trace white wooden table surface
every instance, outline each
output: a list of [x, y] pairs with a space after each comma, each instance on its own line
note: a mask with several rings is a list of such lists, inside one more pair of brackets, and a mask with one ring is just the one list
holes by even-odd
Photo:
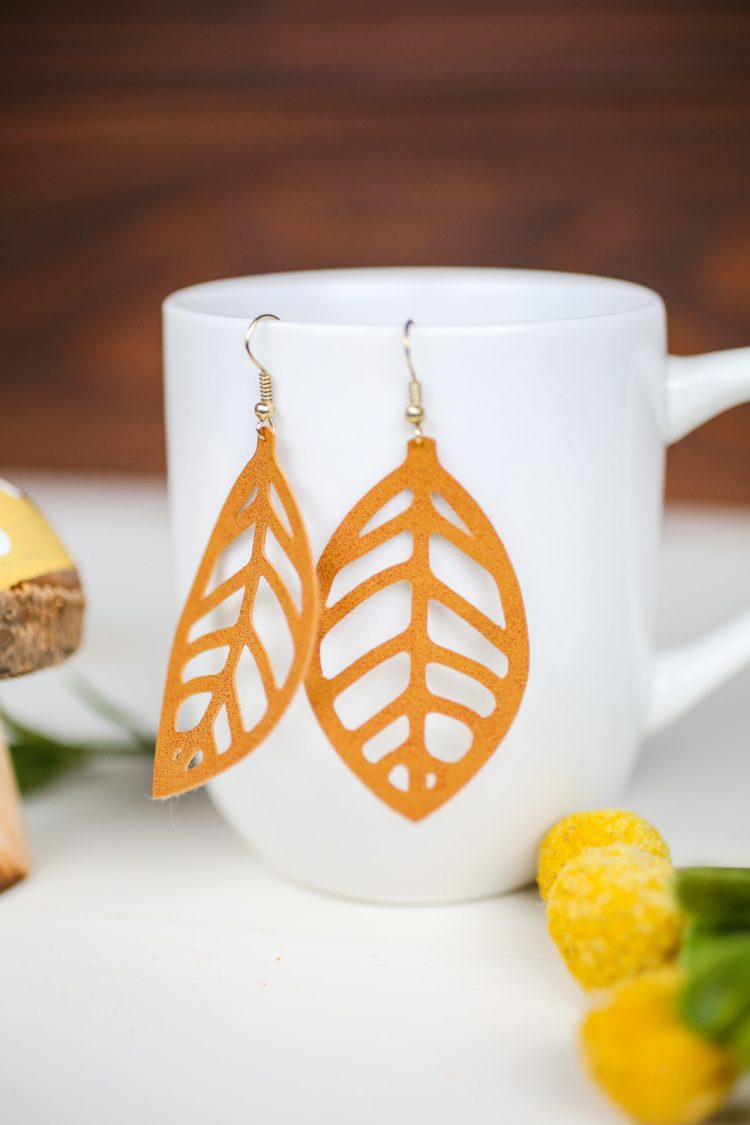
[[[574, 1042], [584, 998], [566, 975], [545, 933], [544, 914], [534, 892], [449, 908], [376, 908], [321, 897], [277, 878], [237, 841], [201, 792], [167, 805], [148, 801], [149, 765], [132, 761], [99, 765], [26, 802], [35, 863], [33, 877], [0, 899], [0, 1120], [6, 1125], [234, 1124], [281, 1125], [498, 1125], [606, 1125], [622, 1119], [602, 1101], [582, 1072]], [[70, 693], [70, 678], [78, 670], [154, 726], [173, 607], [163, 493], [155, 482], [18, 476], [57, 523], [82, 566], [91, 604], [85, 650], [67, 667], [2, 686], [1, 701], [17, 715], [54, 730], [81, 733], [103, 728]], [[750, 677], [745, 673], [649, 747], [622, 803], [652, 818], [670, 840], [677, 862], [750, 863]], [[663, 568], [662, 639], [679, 640], [750, 600], [750, 511], [704, 513], [679, 510], [668, 518]]]

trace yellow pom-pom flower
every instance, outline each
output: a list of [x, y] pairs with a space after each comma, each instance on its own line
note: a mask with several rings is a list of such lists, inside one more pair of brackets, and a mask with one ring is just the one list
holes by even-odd
[[668, 847], [662, 837], [649, 822], [630, 812], [618, 810], [600, 810], [577, 813], [566, 817], [554, 825], [545, 836], [540, 846], [538, 858], [538, 883], [542, 899], [547, 899], [557, 876], [564, 865], [587, 849], [593, 847], [602, 847], [618, 843], [631, 844], [646, 852], [668, 859], [670, 855]]
[[647, 974], [619, 986], [604, 1006], [588, 1014], [581, 1028], [581, 1044], [588, 1068], [595, 1079], [616, 1103], [639, 1121], [652, 1125], [692, 1125], [705, 1119], [723, 1104], [737, 1076], [735, 1064], [727, 1052], [711, 1044], [680, 1023], [675, 1013], [680, 978], [676, 969], [669, 968]]
[[570, 971], [585, 988], [605, 987], [650, 969], [658, 968], [676, 956], [682, 934], [683, 921], [672, 892], [673, 870], [669, 861], [627, 844], [617, 844], [606, 847], [589, 849], [568, 862], [555, 880], [548, 902], [548, 929]]

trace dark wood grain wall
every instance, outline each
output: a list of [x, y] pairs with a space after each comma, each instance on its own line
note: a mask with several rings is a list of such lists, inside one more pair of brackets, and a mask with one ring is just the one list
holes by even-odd
[[[5, 12], [2, 39], [2, 192], [0, 464], [78, 469], [158, 469], [163, 465], [159, 307], [162, 296], [178, 286], [213, 277], [279, 269], [367, 264], [514, 265], [599, 272], [638, 280], [659, 289], [669, 302], [673, 351], [691, 352], [750, 343], [750, 4], [692, 0], [550, 0], [480, 3], [475, 0], [305, 2], [105, 3], [14, 3]], [[670, 455], [670, 494], [697, 499], [750, 502], [750, 408], [739, 408], [701, 430]]]

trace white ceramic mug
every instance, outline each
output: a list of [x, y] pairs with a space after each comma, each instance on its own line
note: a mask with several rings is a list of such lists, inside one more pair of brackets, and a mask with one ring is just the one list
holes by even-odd
[[461, 900], [507, 890], [532, 878], [538, 839], [556, 819], [569, 811], [613, 803], [632, 768], [643, 736], [677, 716], [750, 659], [750, 613], [679, 649], [655, 654], [652, 639], [654, 589], [661, 520], [665, 447], [714, 415], [750, 398], [750, 348], [688, 359], [667, 357], [664, 304], [653, 291], [623, 281], [542, 272], [468, 269], [374, 269], [261, 276], [208, 283], [174, 293], [164, 306], [169, 482], [180, 597], [184, 598], [224, 497], [255, 446], [253, 406], [257, 398], [257, 376], [244, 351], [243, 333], [252, 317], [270, 311], [282, 320], [258, 326], [253, 348], [275, 375], [279, 458], [299, 501], [316, 559], [345, 514], [364, 493], [402, 461], [410, 431], [403, 418], [407, 380], [400, 335], [406, 318], [414, 318], [413, 355], [422, 381], [427, 413], [425, 431], [437, 440], [440, 461], [484, 509], [505, 544], [524, 594], [531, 655], [527, 690], [510, 732], [480, 771], [448, 803], [415, 824], [384, 804], [351, 772], [325, 738], [302, 689], [267, 742], [209, 785], [214, 801], [237, 832], [278, 870], [316, 888], [353, 898], [408, 903]]

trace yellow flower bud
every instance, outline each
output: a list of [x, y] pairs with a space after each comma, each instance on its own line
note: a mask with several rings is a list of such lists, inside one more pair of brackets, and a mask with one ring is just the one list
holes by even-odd
[[681, 980], [676, 969], [670, 968], [647, 974], [619, 986], [603, 1006], [589, 1013], [581, 1028], [581, 1043], [587, 1066], [593, 1077], [619, 1106], [645, 1125], [693, 1125], [714, 1113], [726, 1099], [737, 1076], [735, 1064], [728, 1053], [703, 1039], [679, 1022], [676, 1013], [676, 999]]
[[645, 852], [631, 845], [616, 844], [606, 847], [589, 849], [567, 863], [556, 879], [548, 900], [548, 929], [570, 971], [585, 988], [605, 987], [650, 969], [658, 968], [676, 955], [682, 934], [683, 920], [672, 893], [673, 868], [668, 860]]
[[589, 847], [602, 847], [617, 843], [632, 844], [645, 851], [669, 860], [669, 849], [662, 837], [649, 822], [630, 812], [618, 810], [599, 810], [573, 814], [561, 820], [551, 828], [542, 841], [538, 857], [538, 880], [541, 897], [546, 901], [557, 876], [564, 865]]

